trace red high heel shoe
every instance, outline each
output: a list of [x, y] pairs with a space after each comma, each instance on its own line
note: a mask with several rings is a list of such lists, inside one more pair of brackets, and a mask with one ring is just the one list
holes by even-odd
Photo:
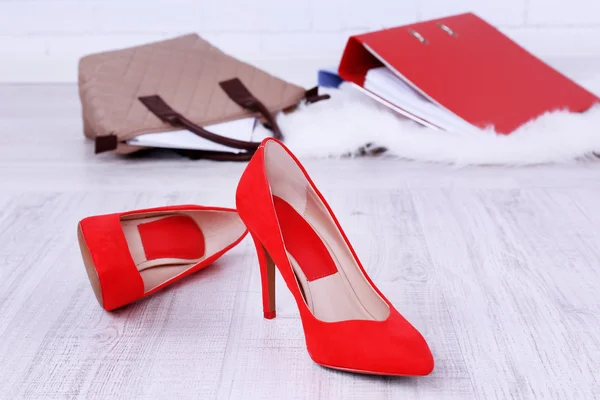
[[88, 276], [97, 299], [101, 306], [107, 310], [112, 310], [149, 295], [178, 280], [209, 265], [242, 240], [248, 232], [234, 209], [188, 205], [182, 205], [147, 209], [84, 218], [78, 225], [78, 236], [80, 248]]
[[264, 140], [245, 170], [237, 189], [236, 200], [238, 213], [250, 232], [256, 244], [261, 274], [264, 316], [269, 319], [275, 318], [274, 275], [276, 265], [297, 303], [304, 330], [308, 352], [315, 362], [325, 367], [368, 374], [395, 375], [427, 375], [433, 370], [434, 360], [425, 339], [393, 306], [375, 286], [367, 275], [329, 206], [295, 156], [280, 141], [270, 138]]

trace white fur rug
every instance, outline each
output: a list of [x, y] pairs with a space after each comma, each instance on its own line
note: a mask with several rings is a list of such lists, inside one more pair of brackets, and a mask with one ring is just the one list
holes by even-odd
[[[345, 83], [341, 88], [325, 91], [331, 94], [332, 99], [309, 105], [287, 115], [279, 115], [278, 121], [285, 136], [285, 143], [300, 157], [338, 157], [351, 155], [378, 154], [378, 149], [387, 148], [385, 155], [415, 160], [463, 165], [474, 164], [496, 164], [519, 165], [562, 162], [589, 157], [600, 152], [600, 103], [585, 113], [552, 112], [528, 123], [509, 135], [498, 135], [491, 131], [485, 131], [479, 135], [442, 132], [424, 128], [409, 120], [400, 118], [394, 113]], [[578, 82], [595, 93], [600, 93], [600, 75], [593, 80]]]

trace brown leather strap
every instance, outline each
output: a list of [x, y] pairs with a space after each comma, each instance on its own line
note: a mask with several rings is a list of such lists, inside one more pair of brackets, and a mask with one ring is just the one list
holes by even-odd
[[[241, 153], [181, 149], [176, 151], [181, 154], [192, 159], [198, 159], [203, 158], [208, 159], [230, 161], [248, 161], [261, 143], [237, 140], [215, 134], [197, 125], [173, 109], [158, 95], [138, 97], [140, 101], [157, 117], [173, 126], [184, 128], [203, 138], [222, 145], [246, 151]], [[262, 115], [266, 126], [272, 130], [275, 138], [282, 140], [283, 136], [274, 116], [263, 103], [256, 98], [238, 78], [236, 78], [218, 83], [230, 98], [241, 107], [253, 113]], [[111, 135], [96, 138], [96, 153], [117, 149], [117, 136]], [[305, 102], [309, 104], [330, 98], [329, 94], [318, 95], [318, 86], [305, 91]]]
[[[199, 136], [216, 143], [233, 148], [251, 151], [256, 150], [261, 143], [255, 142], [251, 142], [234, 139], [215, 134], [194, 123], [173, 109], [158, 95], [147, 96], [139, 97], [139, 100], [154, 114], [163, 121], [175, 126], [184, 128]], [[245, 109], [254, 113], [260, 113], [270, 125], [273, 131], [275, 138], [281, 139], [282, 135], [274, 117], [269, 111], [264, 104], [254, 97], [238, 78], [235, 78], [230, 80], [218, 83], [232, 100]]]
[[99, 136], [95, 138], [95, 155], [103, 152], [110, 151], [116, 149], [118, 144], [118, 140], [116, 135], [109, 135], [105, 136]]
[[164, 121], [175, 127], [183, 128], [188, 130], [199, 136], [216, 143], [234, 148], [248, 150], [254, 150], [259, 146], [255, 143], [237, 140], [215, 134], [195, 124], [191, 121], [171, 108], [161, 97], [157, 95], [141, 97], [138, 99], [154, 114], [159, 118]]
[[230, 80], [220, 82], [219, 84], [228, 96], [241, 107], [253, 113], [260, 113], [267, 122], [276, 139], [282, 140], [283, 136], [274, 116], [267, 108], [267, 107], [254, 96], [250, 92], [238, 77]]
[[320, 87], [317, 86], [305, 91], [305, 100], [307, 104], [310, 104], [315, 103], [319, 101], [329, 99], [331, 95], [327, 94], [323, 94], [319, 95], [319, 88]]

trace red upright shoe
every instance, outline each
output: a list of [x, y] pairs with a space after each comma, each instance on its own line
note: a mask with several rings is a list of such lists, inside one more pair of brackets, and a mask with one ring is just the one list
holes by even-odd
[[149, 295], [187, 275], [206, 267], [242, 240], [247, 232], [235, 209], [189, 205], [181, 205], [139, 210], [85, 218], [78, 224], [78, 238], [86, 270], [97, 299], [101, 306], [107, 310], [112, 310]]
[[245, 170], [238, 187], [236, 198], [238, 213], [250, 232], [256, 244], [262, 280], [264, 317], [275, 318], [274, 275], [276, 265], [297, 302], [304, 330], [308, 352], [316, 363], [331, 368], [369, 374], [394, 375], [427, 375], [432, 371], [434, 364], [433, 357], [424, 338], [393, 306], [375, 286], [367, 275], [329, 206], [295, 156], [280, 142], [274, 139], [265, 139]]

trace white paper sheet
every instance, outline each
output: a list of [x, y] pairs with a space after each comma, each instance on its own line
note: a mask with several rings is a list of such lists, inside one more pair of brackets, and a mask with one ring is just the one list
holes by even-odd
[[385, 67], [374, 68], [368, 71], [365, 79], [364, 88], [368, 90], [404, 110], [425, 120], [430, 123], [439, 127], [445, 130], [457, 132], [477, 130], [477, 128], [462, 119], [451, 112], [430, 101], [397, 76], [389, 68]]
[[[178, 130], [174, 131], [153, 133], [141, 135], [127, 141], [128, 144], [139, 146], [150, 147], [181, 149], [217, 151], [225, 151], [237, 153], [243, 152], [244, 150], [235, 149], [212, 142], [186, 130]], [[260, 141], [262, 137], [255, 138], [252, 136], [264, 136], [262, 135], [254, 135], [254, 129], [257, 124], [255, 118], [247, 118], [203, 127], [204, 129], [219, 135], [234, 139], [246, 141]]]

